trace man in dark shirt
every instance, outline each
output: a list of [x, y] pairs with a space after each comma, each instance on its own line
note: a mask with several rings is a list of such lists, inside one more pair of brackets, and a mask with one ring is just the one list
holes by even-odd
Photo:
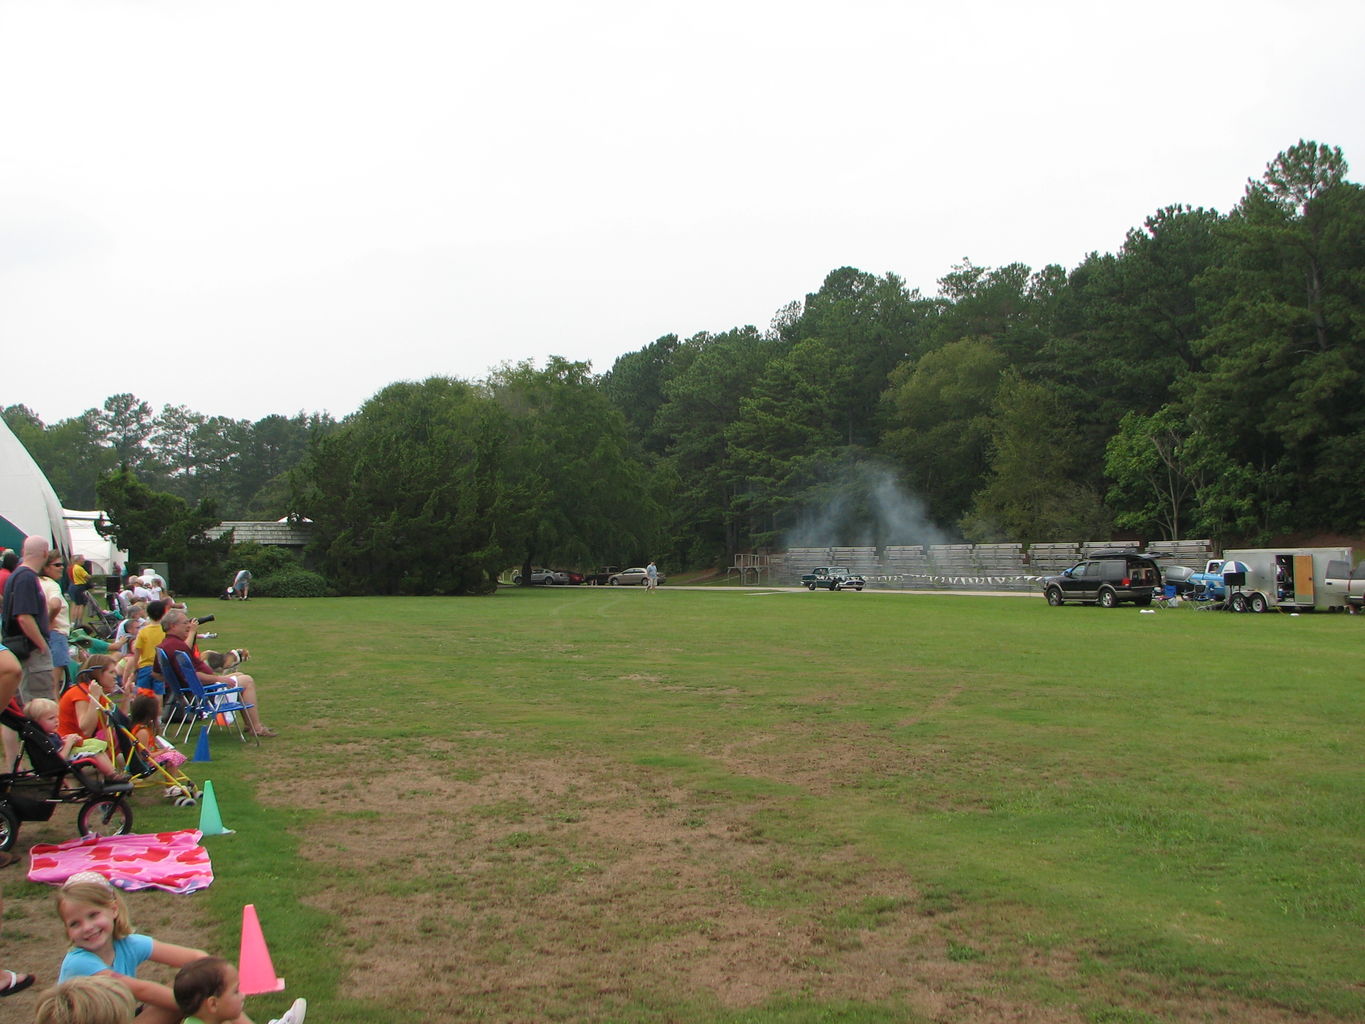
[[51, 653], [48, 642], [49, 621], [48, 604], [39, 577], [48, 559], [49, 545], [45, 537], [31, 536], [24, 540], [21, 562], [6, 583], [3, 607], [3, 628], [5, 635], [21, 634], [29, 640], [34, 650], [23, 660], [23, 676], [20, 687], [20, 699], [23, 704], [40, 696], [55, 700]]
[[[47, 639], [49, 627], [48, 602], [38, 578], [47, 560], [50, 544], [42, 537], [26, 537], [22, 549], [22, 561], [6, 581], [1, 616], [4, 636], [22, 635], [32, 645], [32, 652], [13, 665], [8, 656], [0, 666], [0, 680], [6, 705], [13, 696], [14, 668], [21, 666], [17, 690], [21, 704], [38, 697], [52, 698], [54, 681], [51, 654]], [[13, 765], [18, 755], [18, 737], [12, 729], [0, 728], [0, 740], [7, 765]]]

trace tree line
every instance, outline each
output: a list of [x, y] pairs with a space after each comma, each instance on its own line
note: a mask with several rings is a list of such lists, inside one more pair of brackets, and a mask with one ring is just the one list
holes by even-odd
[[1282, 533], [1352, 531], [1365, 525], [1359, 486], [1365, 436], [1365, 198], [1338, 148], [1303, 140], [1275, 157], [1230, 213], [1178, 205], [1152, 213], [1113, 253], [1088, 255], [1076, 268], [955, 265], [929, 298], [894, 275], [838, 268], [813, 292], [777, 311], [770, 325], [663, 338], [620, 357], [605, 374], [566, 359], [501, 366], [479, 382], [445, 378], [390, 384], [341, 422], [319, 414], [231, 422], [168, 406], [157, 415], [131, 395], [113, 395], [101, 408], [48, 427], [21, 405], [3, 412], [69, 507], [80, 506], [121, 501], [133, 483], [221, 519], [304, 515], [314, 521], [314, 562], [339, 592], [456, 593], [483, 591], [506, 565], [621, 563], [656, 557], [677, 568], [724, 564], [735, 552], [785, 544], [820, 521], [830, 544], [919, 543], [926, 539], [884, 515], [887, 486], [913, 497], [926, 529], [974, 541], [1100, 538], [1119, 529], [1157, 540], [1194, 535], [1251, 543]]

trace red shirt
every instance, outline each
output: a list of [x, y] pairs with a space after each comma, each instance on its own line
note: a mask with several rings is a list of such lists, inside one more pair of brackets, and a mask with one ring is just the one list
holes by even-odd
[[204, 676], [214, 676], [214, 672], [184, 641], [168, 634], [159, 645], [160, 649], [167, 651], [172, 657], [178, 652], [189, 654], [197, 674]]

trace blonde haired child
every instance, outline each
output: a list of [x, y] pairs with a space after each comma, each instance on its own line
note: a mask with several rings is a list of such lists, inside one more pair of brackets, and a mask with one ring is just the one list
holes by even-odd
[[40, 995], [35, 1012], [35, 1024], [133, 1024], [137, 1011], [137, 1003], [130, 991], [113, 977], [105, 976], [77, 977], [48, 990]]
[[24, 709], [25, 715], [46, 733], [54, 751], [66, 760], [79, 759], [89, 760], [100, 772], [106, 781], [120, 783], [129, 781], [129, 776], [125, 773], [118, 772], [105, 754], [90, 747], [83, 751], [76, 748], [89, 742], [77, 732], [64, 736], [60, 735], [59, 712], [58, 703], [44, 697], [28, 701]]

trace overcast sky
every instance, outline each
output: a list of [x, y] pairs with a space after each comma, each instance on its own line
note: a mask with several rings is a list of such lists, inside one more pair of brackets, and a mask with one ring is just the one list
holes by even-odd
[[477, 379], [498, 363], [559, 354], [607, 371], [616, 357], [666, 335], [760, 326], [840, 265], [897, 274], [929, 296], [955, 262], [1076, 266], [1090, 251], [1114, 251], [1147, 214], [1174, 202], [1229, 210], [1274, 156], [1303, 137], [1342, 147], [1358, 182], [1365, 159], [1365, 5], [1358, 2], [910, 2], [773, 0], [472, 3], [415, 0], [0, 0], [0, 405], [25, 402], [50, 424], [127, 390], [152, 403], [238, 417], [325, 410], [344, 417], [386, 383], [438, 374]]

